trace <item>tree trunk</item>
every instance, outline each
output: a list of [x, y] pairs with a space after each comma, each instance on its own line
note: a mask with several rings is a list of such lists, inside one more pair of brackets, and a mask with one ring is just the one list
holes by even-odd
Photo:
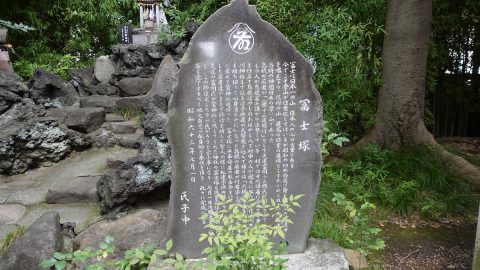
[[378, 104], [374, 129], [359, 141], [353, 148], [363, 147], [371, 143], [379, 145], [384, 148], [397, 149], [403, 149], [423, 145], [430, 145], [435, 149], [446, 159], [448, 167], [469, 182], [476, 190], [480, 190], [480, 169], [464, 159], [448, 152], [437, 144], [433, 136], [426, 128], [424, 122], [424, 105], [428, 50], [431, 29], [432, 13], [432, 0], [388, 0], [386, 30], [382, 55], [382, 74], [383, 84], [379, 92]]
[[424, 144], [434, 143], [433, 137], [427, 130], [423, 120], [424, 112], [425, 87], [428, 49], [432, 17], [432, 0], [388, 0], [388, 9], [382, 59], [383, 63], [382, 70], [383, 85], [380, 89], [375, 127], [370, 133], [357, 143], [357, 146], [363, 146], [369, 143], [376, 143], [385, 148], [398, 149]]

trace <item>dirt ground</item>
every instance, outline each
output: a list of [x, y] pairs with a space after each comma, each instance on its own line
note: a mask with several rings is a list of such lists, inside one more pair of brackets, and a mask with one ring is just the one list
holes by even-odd
[[[443, 219], [437, 222], [425, 221], [421, 221], [414, 218], [412, 222], [394, 216], [384, 227], [383, 233], [387, 248], [383, 251], [384, 269], [407, 270], [413, 269], [426, 270], [451, 269], [471, 269], [475, 242], [476, 228], [475, 222]], [[479, 166], [478, 161], [480, 161], [480, 138], [443, 138], [438, 140], [445, 148], [455, 154], [459, 154], [475, 165]]]
[[471, 269], [472, 264], [476, 230], [476, 224], [444, 223], [414, 224], [394, 224], [390, 222], [384, 228], [384, 238], [387, 246], [384, 252], [384, 269], [399, 269], [403, 270], [412, 269], [426, 270], [449, 269]]

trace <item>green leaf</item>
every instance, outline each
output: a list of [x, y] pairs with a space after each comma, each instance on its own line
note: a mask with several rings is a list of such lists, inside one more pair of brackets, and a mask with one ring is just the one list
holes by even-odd
[[179, 261], [183, 261], [184, 258], [183, 257], [181, 254], [177, 253], [176, 255], [176, 259]]
[[162, 261], [165, 263], [171, 265], [177, 262], [178, 261], [172, 258], [168, 258]]
[[55, 252], [53, 256], [55, 259], [60, 260], [64, 260], [65, 258], [65, 254], [59, 252]]
[[67, 264], [65, 261], [57, 261], [55, 264], [55, 269], [57, 270], [61, 270], [65, 268]]
[[166, 249], [167, 251], [171, 250], [172, 246], [173, 246], [173, 242], [171, 238], [166, 244]]
[[155, 250], [154, 253], [155, 254], [159, 256], [165, 256], [168, 252], [166, 250], [158, 249], [160, 250]]
[[49, 268], [55, 265], [57, 261], [57, 260], [53, 258], [52, 258], [45, 260], [41, 262], [40, 266], [44, 268]]

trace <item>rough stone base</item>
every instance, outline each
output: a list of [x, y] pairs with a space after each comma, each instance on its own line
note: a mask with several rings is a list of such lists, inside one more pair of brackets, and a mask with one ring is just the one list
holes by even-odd
[[310, 239], [307, 244], [307, 250], [302, 254], [293, 254], [282, 256], [288, 259], [287, 266], [287, 270], [349, 270], [348, 262], [345, 256], [343, 249], [341, 248], [332, 241], [328, 240], [324, 240]]
[[[288, 258], [287, 266], [287, 270], [349, 270], [349, 266], [343, 250], [336, 244], [332, 241], [328, 240], [324, 240], [310, 239], [307, 244], [307, 248], [305, 252], [301, 254], [291, 254], [282, 256], [282, 258]], [[170, 270], [175, 269], [168, 266], [164, 266], [160, 264], [158, 265], [150, 265], [147, 270], [158, 269], [154, 267], [158, 267], [163, 270]]]

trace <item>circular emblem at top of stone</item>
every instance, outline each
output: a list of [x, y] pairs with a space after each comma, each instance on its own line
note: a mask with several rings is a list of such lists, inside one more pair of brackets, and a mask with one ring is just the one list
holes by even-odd
[[254, 37], [255, 32], [245, 23], [236, 23], [232, 29], [228, 31], [230, 33], [229, 39], [229, 43], [230, 47], [235, 53], [240, 54], [245, 54], [251, 51], [254, 45], [255, 38]]

